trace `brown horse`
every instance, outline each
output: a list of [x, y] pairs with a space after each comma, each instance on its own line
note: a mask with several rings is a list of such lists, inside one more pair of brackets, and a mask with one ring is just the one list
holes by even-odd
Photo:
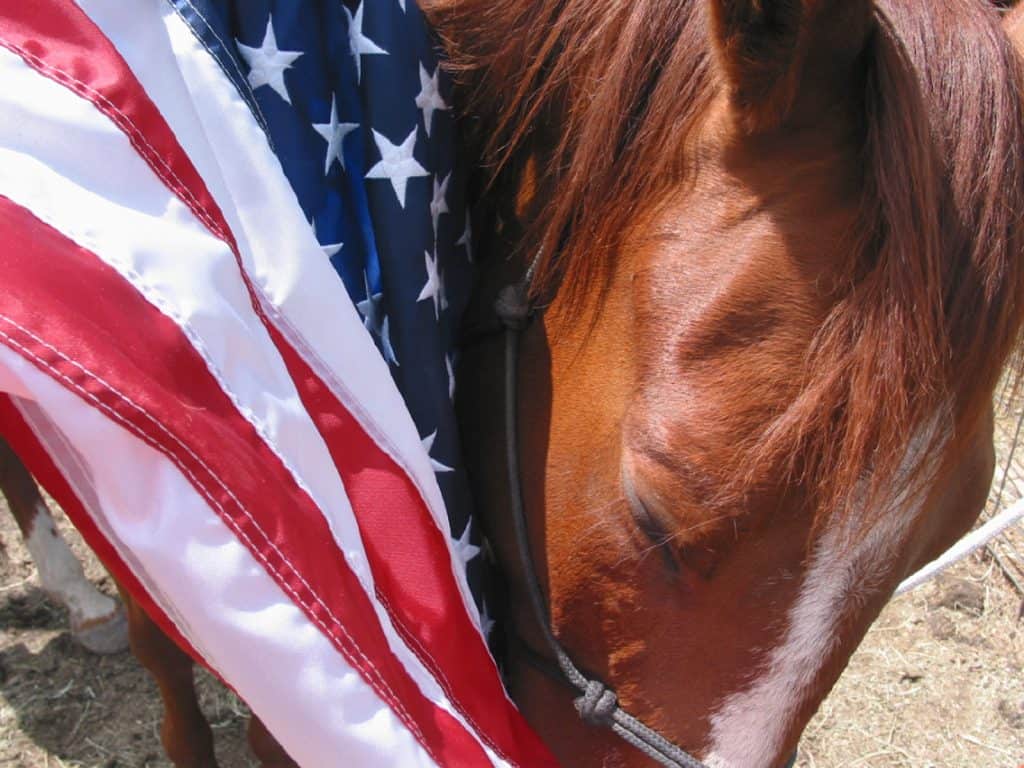
[[[556, 633], [580, 664], [615, 687], [625, 708], [713, 765], [756, 768], [781, 764], [899, 579], [949, 545], [977, 517], [992, 470], [989, 398], [1024, 319], [1024, 279], [1018, 257], [1024, 235], [1014, 211], [1024, 210], [1022, 74], [991, 12], [964, 0], [729, 2], [725, 0], [432, 0], [432, 12], [448, 37], [492, 171], [483, 274], [474, 320], [486, 335], [497, 289], [519, 279], [540, 244], [545, 245], [533, 289], [545, 310], [524, 333], [518, 406], [530, 533]], [[516, 642], [508, 666], [514, 696], [567, 766], [640, 766], [646, 760], [607, 734], [577, 723], [568, 691], [527, 663], [527, 648], [546, 653], [529, 611], [506, 514], [500, 342], [482, 334], [460, 370], [463, 425], [479, 496], [510, 582]], [[159, 682], [166, 708], [163, 741], [177, 766], [213, 766], [212, 734], [197, 707], [189, 660], [128, 600], [133, 648]], [[257, 721], [250, 734], [265, 765], [286, 764], [287, 759]]]
[[519, 281], [537, 254], [531, 292], [540, 310], [524, 333], [518, 366], [520, 457], [531, 546], [555, 634], [578, 665], [615, 688], [623, 708], [714, 767], [780, 767], [898, 582], [965, 533], [983, 507], [993, 468], [991, 395], [1024, 323], [1024, 107], [1024, 76], [993, 7], [967, 0], [432, 0], [427, 5], [461, 79], [466, 124], [484, 157], [487, 209], [480, 212], [482, 281], [459, 378], [463, 435], [490, 536], [510, 581], [512, 635], [508, 672], [513, 698], [566, 766], [628, 768], [650, 761], [606, 730], [591, 729], [577, 718], [569, 688], [544, 672], [536, 656], [551, 656], [531, 611], [508, 516], [501, 344], [492, 304], [501, 287]]

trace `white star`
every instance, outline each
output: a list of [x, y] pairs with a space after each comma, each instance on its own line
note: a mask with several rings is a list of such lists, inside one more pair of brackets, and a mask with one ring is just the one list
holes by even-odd
[[391, 344], [389, 332], [389, 319], [382, 309], [382, 293], [373, 293], [366, 273], [364, 270], [364, 286], [366, 298], [355, 305], [364, 319], [364, 325], [369, 331], [380, 339], [381, 347], [385, 360], [397, 366], [399, 365], [393, 348]]
[[466, 250], [468, 260], [472, 262], [472, 239], [471, 218], [467, 210], [466, 216], [465, 227], [463, 235], [456, 241], [456, 245], [464, 246]]
[[342, 249], [344, 243], [340, 242], [332, 244], [319, 244], [319, 238], [316, 231], [315, 220], [311, 218], [309, 223], [320, 248], [328, 258], [332, 257]]
[[437, 429], [433, 433], [421, 439], [422, 444], [428, 455], [432, 467], [435, 473], [453, 472], [453, 468], [442, 463], [434, 459], [431, 455], [432, 447], [437, 435]]
[[480, 553], [480, 548], [470, 543], [470, 535], [472, 520], [469, 520], [461, 536], [454, 543], [454, 549], [455, 553], [461, 560], [463, 564], [467, 564]]
[[406, 4], [405, 0], [398, 0], [400, 6], [403, 12], [403, 14], [406, 10]]
[[485, 640], [487, 640], [495, 625], [495, 621], [488, 614], [486, 603], [483, 601], [480, 619], [480, 628]]
[[337, 160], [344, 171], [345, 161], [343, 151], [343, 140], [346, 135], [359, 127], [356, 123], [339, 122], [337, 113], [336, 98], [332, 93], [331, 115], [327, 124], [312, 124], [314, 129], [327, 143], [327, 151], [324, 168], [324, 175], [327, 175], [333, 162]]
[[400, 366], [390, 340], [389, 325], [389, 317], [385, 315], [382, 324], [380, 338], [383, 353], [386, 361], [400, 368]]
[[451, 356], [446, 355], [445, 358], [446, 369], [448, 378], [448, 392], [450, 400], [454, 400], [455, 388], [455, 378]]
[[382, 330], [384, 316], [381, 310], [382, 292], [373, 293], [369, 281], [367, 273], [364, 270], [364, 283], [366, 298], [356, 304], [358, 310], [364, 319], [364, 326], [374, 334], [380, 335]]
[[415, 104], [423, 113], [425, 131], [429, 138], [431, 132], [433, 112], [437, 110], [449, 110], [448, 106], [440, 95], [438, 80], [438, 71], [437, 67], [432, 75], [428, 75], [427, 70], [420, 63], [419, 72], [421, 90], [415, 99]]
[[349, 38], [350, 48], [355, 60], [357, 72], [357, 83], [361, 81], [361, 55], [385, 55], [389, 54], [362, 33], [364, 3], [359, 3], [354, 16], [347, 7], [342, 6], [348, 20]]
[[437, 267], [437, 258], [432, 258], [430, 252], [425, 252], [425, 260], [427, 276], [427, 280], [416, 301], [423, 301], [429, 298], [433, 300], [435, 312], [435, 318], [439, 320], [439, 307], [443, 290]]
[[451, 178], [450, 172], [443, 181], [439, 184], [435, 175], [433, 186], [433, 198], [430, 204], [430, 209], [435, 239], [437, 238], [437, 230], [439, 218], [442, 213], [448, 213], [449, 209], [447, 205], [446, 198], [448, 186]]
[[412, 131], [400, 145], [393, 144], [383, 135], [373, 130], [374, 139], [382, 158], [366, 173], [366, 178], [389, 178], [401, 208], [405, 206], [406, 185], [409, 178], [428, 176], [428, 172], [413, 157], [416, 140], [416, 127]]
[[284, 72], [291, 67], [292, 63], [303, 54], [297, 51], [283, 51], [278, 49], [272, 22], [272, 14], [268, 19], [265, 35], [259, 48], [254, 48], [238, 42], [236, 47], [249, 66], [248, 82], [254, 90], [264, 85], [269, 85], [287, 104], [291, 102], [284, 80]]

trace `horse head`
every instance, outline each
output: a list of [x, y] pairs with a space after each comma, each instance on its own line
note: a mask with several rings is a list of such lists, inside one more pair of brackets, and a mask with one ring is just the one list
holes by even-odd
[[990, 398], [1024, 322], [1021, 212], [1024, 208], [1024, 76], [994, 11], [967, 0], [686, 0], [431, 0], [425, 6], [449, 48], [485, 176], [480, 289], [458, 382], [463, 436], [488, 532], [510, 584], [509, 689], [527, 717], [567, 766], [642, 766], [648, 759], [610, 734], [579, 722], [569, 692], [536, 658], [550, 655], [530, 608], [508, 515], [500, 336], [492, 334], [494, 297], [533, 265], [531, 293], [539, 312], [523, 334], [518, 366], [519, 455], [532, 552], [555, 634], [578, 665], [614, 688], [623, 708], [714, 767], [780, 767], [898, 582], [966, 532], [983, 508], [993, 468]]

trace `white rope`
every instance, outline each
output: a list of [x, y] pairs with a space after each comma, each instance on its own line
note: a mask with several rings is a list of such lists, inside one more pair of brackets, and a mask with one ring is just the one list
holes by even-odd
[[895, 591], [895, 595], [900, 595], [912, 590], [944, 571], [952, 565], [981, 548], [1024, 518], [1024, 499], [1021, 499], [980, 527], [967, 534], [944, 554], [902, 582]]

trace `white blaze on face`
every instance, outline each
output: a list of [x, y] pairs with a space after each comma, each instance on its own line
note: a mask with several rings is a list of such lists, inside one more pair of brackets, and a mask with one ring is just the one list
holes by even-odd
[[[856, 521], [833, 525], [818, 542], [798, 596], [789, 613], [787, 630], [779, 645], [774, 648], [759, 675], [747, 687], [726, 697], [711, 718], [710, 749], [703, 761], [711, 768], [771, 768], [777, 758], [798, 709], [812, 692], [815, 679], [839, 640], [838, 625], [852, 611], [858, 610], [890, 573], [911, 525], [920, 511], [920, 502], [914, 502], [901, 493], [889, 514], [884, 515], [864, 539], [852, 547], [848, 537]], [[931, 429], [926, 429], [912, 442], [897, 478], [918, 461], [936, 462], [934, 455], [923, 459], [923, 453], [930, 445]]]
[[891, 560], [892, 549], [904, 534], [908, 517], [893, 516], [878, 525], [860, 547], [851, 552], [839, 548], [839, 536], [827, 535], [817, 549], [798, 597], [790, 612], [787, 631], [781, 643], [772, 652], [762, 673], [749, 687], [727, 697], [711, 718], [711, 750], [704, 762], [711, 768], [770, 768], [777, 757], [797, 709], [806, 699], [824, 662], [828, 659], [838, 639], [836, 627], [850, 606], [866, 598]]
[[38, 571], [42, 588], [52, 597], [65, 605], [69, 609], [71, 627], [76, 631], [110, 618], [117, 610], [117, 603], [109, 597], [101, 593], [86, 579], [81, 564], [57, 530], [54, 521], [46, 507], [39, 503], [25, 542]]

